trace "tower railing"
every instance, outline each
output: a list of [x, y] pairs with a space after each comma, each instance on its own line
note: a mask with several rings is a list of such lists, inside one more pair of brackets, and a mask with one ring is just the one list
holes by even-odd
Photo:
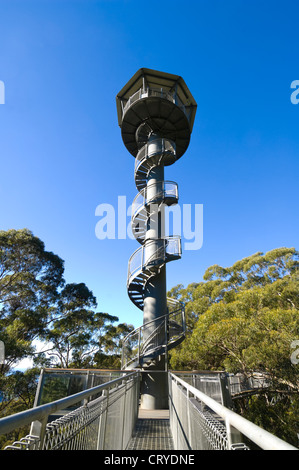
[[146, 240], [144, 244], [133, 253], [130, 258], [128, 264], [128, 268], [127, 285], [129, 289], [134, 280], [140, 273], [144, 273], [147, 275], [147, 279], [156, 273], [158, 269], [168, 261], [175, 259], [179, 259], [181, 256], [181, 240], [180, 236], [169, 236], [164, 238], [152, 240]]
[[187, 105], [182, 102], [175, 92], [176, 91], [170, 92], [162, 88], [164, 87], [158, 88], [152, 88], [148, 87], [146, 88], [141, 88], [131, 96], [127, 101], [123, 107], [123, 115], [125, 115], [126, 111], [137, 101], [144, 98], [153, 97], [157, 97], [161, 99], [165, 99], [177, 105], [186, 115], [189, 120], [191, 112], [188, 103]]
[[[157, 155], [162, 157], [168, 153], [175, 156], [176, 150], [175, 144], [172, 140], [165, 138], [158, 138], [152, 140], [150, 144], [148, 142], [139, 149], [135, 161], [135, 173], [137, 172], [140, 165], [145, 160], [150, 160]], [[162, 162], [159, 159], [158, 162]]]
[[[160, 181], [162, 182], [154, 183], [144, 188], [137, 194], [133, 201], [132, 206], [132, 224], [136, 216], [140, 211], [150, 204], [159, 204], [164, 202], [169, 199], [173, 203], [177, 203], [178, 199], [178, 187], [177, 183], [170, 181]], [[157, 186], [158, 192], [154, 197], [148, 196], [148, 192], [155, 186]]]
[[165, 166], [173, 164], [177, 158], [176, 149], [176, 145], [172, 140], [164, 138], [157, 139], [153, 139], [150, 145], [147, 141], [138, 151], [135, 161], [135, 168], [134, 172], [135, 182], [136, 186], [139, 191], [145, 187], [147, 183], [147, 178], [149, 173], [151, 169], [162, 164]]
[[140, 367], [149, 359], [161, 354], [166, 354], [168, 349], [180, 343], [185, 338], [185, 314], [184, 305], [180, 302], [168, 298], [168, 314], [146, 323], [138, 328], [129, 333], [122, 343], [122, 369], [126, 369]]

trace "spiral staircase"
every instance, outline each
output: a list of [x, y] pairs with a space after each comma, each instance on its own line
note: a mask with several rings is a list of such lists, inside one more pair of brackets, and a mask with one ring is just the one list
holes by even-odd
[[[123, 142], [128, 150], [135, 158], [135, 182], [138, 193], [133, 202], [132, 209], [132, 233], [141, 246], [130, 257], [128, 265], [127, 288], [129, 298], [142, 312], [145, 306], [146, 288], [160, 274], [167, 263], [181, 258], [181, 236], [164, 236], [163, 213], [165, 207], [178, 203], [178, 185], [171, 181], [164, 181], [164, 168], [176, 162], [184, 153], [188, 147], [196, 110], [196, 103], [182, 78], [178, 76], [141, 68], [125, 86], [117, 96], [118, 121], [121, 128]], [[182, 342], [185, 336], [185, 320], [184, 305], [178, 300], [167, 298], [166, 314], [156, 316], [150, 321], [144, 321], [143, 325], [129, 334], [123, 342], [122, 369], [147, 367], [158, 356], [167, 355], [168, 351]]]

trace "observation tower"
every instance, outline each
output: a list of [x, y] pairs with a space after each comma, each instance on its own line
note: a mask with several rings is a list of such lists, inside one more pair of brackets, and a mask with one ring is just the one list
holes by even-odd
[[143, 313], [143, 325], [132, 332], [124, 341], [123, 348], [122, 369], [139, 368], [144, 371], [141, 395], [141, 406], [146, 409], [162, 409], [168, 407], [167, 376], [164, 372], [167, 367], [167, 351], [181, 342], [185, 336], [185, 325], [184, 304], [166, 297], [166, 263], [181, 258], [181, 237], [165, 235], [165, 207], [178, 203], [178, 183], [164, 180], [164, 168], [173, 164], [184, 154], [188, 147], [195, 117], [197, 105], [182, 77], [141, 67], [116, 96], [118, 122], [124, 144], [135, 160], [134, 178], [138, 193], [133, 202], [132, 209], [132, 232], [141, 246], [130, 257], [128, 267], [127, 288], [130, 299]]

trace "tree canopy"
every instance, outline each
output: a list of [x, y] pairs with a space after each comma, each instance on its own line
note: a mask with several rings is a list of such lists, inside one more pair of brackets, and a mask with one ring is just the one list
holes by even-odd
[[[279, 248], [264, 254], [260, 252], [239, 261], [229, 268], [215, 265], [207, 269], [202, 282], [190, 284], [186, 289], [181, 284], [172, 289], [169, 294], [186, 303], [187, 337], [180, 347], [171, 351], [170, 367], [176, 370], [220, 370], [232, 373], [241, 373], [248, 377], [255, 372], [266, 374], [271, 384], [268, 396], [252, 397], [245, 406], [248, 417], [277, 435], [283, 436], [297, 445], [296, 431], [298, 424], [298, 416], [299, 368], [298, 361], [292, 361], [292, 345], [299, 337], [299, 254], [294, 248]], [[279, 398], [272, 395], [279, 391]], [[275, 403], [275, 413], [273, 405], [273, 399]]]
[[32, 354], [34, 349], [32, 343], [35, 338], [42, 336], [49, 319], [51, 309], [59, 297], [59, 289], [64, 283], [63, 275], [64, 269], [64, 263], [62, 259], [51, 252], [46, 251], [44, 243], [27, 229], [17, 230], [0, 231], [0, 339], [5, 343], [5, 366], [2, 364], [2, 372], [8, 371], [18, 361]]
[[[120, 367], [119, 342], [122, 334], [127, 334], [134, 326], [125, 324], [115, 325], [119, 320], [117, 316], [97, 311], [97, 300], [89, 289], [83, 282], [66, 284], [64, 277], [64, 261], [54, 253], [46, 251], [44, 243], [27, 229], [0, 231], [0, 340], [5, 344], [5, 363], [0, 366], [0, 373], [6, 374], [21, 360], [27, 357], [34, 357], [37, 365], [65, 367], [101, 367], [101, 362], [107, 363], [106, 356], [113, 356], [113, 365]], [[44, 345], [42, 353], [37, 353], [34, 340]]]
[[253, 368], [273, 371], [273, 361], [277, 361], [276, 376], [282, 375], [279, 372], [283, 359], [289, 367], [290, 359], [290, 343], [298, 337], [299, 318], [298, 314], [299, 304], [299, 255], [295, 249], [283, 248], [273, 250], [265, 254], [257, 253], [242, 260], [227, 268], [215, 265], [206, 270], [203, 282], [190, 284], [187, 288], [179, 285], [168, 293], [186, 303], [187, 329], [188, 327], [187, 340], [171, 354], [171, 366], [178, 368], [223, 369], [233, 372], [241, 371], [245, 373]]

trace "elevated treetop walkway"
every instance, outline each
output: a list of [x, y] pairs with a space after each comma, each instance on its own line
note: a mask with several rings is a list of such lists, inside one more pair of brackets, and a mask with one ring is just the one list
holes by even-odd
[[[163, 446], [177, 450], [249, 450], [254, 447], [266, 450], [299, 450], [293, 446], [257, 426], [236, 413], [230, 407], [230, 398], [227, 394], [228, 388], [224, 373], [199, 373], [185, 374], [157, 371], [150, 374], [167, 374], [169, 386], [169, 409], [162, 418], [153, 415], [162, 411], [149, 412], [158, 420], [150, 423], [146, 421], [149, 417], [139, 414], [140, 385], [141, 375], [148, 372], [134, 371], [61, 371], [45, 371], [41, 375], [34, 408], [0, 419], [0, 434], [5, 434], [30, 424], [30, 432], [26, 437], [7, 446], [5, 450], [126, 450], [139, 450], [140, 443], [148, 448], [162, 450]], [[79, 386], [86, 389], [44, 404], [51, 394], [67, 393]], [[90, 383], [98, 380], [103, 383], [90, 387]], [[212, 397], [195, 387], [196, 386], [209, 392]], [[63, 386], [59, 386], [59, 376], [62, 380]]]

